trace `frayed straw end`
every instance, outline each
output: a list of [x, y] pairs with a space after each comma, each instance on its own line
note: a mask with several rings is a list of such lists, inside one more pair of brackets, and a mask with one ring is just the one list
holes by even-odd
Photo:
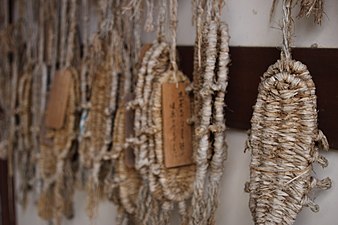
[[328, 151], [329, 149], [329, 144], [327, 139], [323, 132], [320, 129], [318, 135], [316, 142], [317, 141], [318, 144], [321, 149]]
[[54, 199], [53, 192], [50, 187], [50, 189], [47, 190], [41, 193], [40, 197], [38, 201], [38, 207], [37, 205], [38, 210], [38, 216], [45, 220], [51, 220], [53, 217], [53, 213]]
[[247, 193], [250, 193], [250, 182], [246, 182], [244, 187], [244, 191]]
[[315, 203], [307, 196], [304, 198], [303, 205], [307, 207], [308, 207], [314, 212], [319, 212], [320, 207], [319, 206], [319, 205]]
[[320, 25], [321, 24], [324, 11], [323, 8], [323, 0], [302, 0], [301, 2], [300, 11], [298, 15], [298, 18], [301, 18], [305, 16], [308, 17], [311, 15], [314, 15], [314, 22]]
[[88, 216], [91, 220], [95, 218], [97, 214], [98, 207], [98, 203], [100, 198], [100, 191], [98, 185], [97, 185], [92, 181], [90, 181], [89, 183], [88, 181], [87, 192], [88, 193], [86, 211]]

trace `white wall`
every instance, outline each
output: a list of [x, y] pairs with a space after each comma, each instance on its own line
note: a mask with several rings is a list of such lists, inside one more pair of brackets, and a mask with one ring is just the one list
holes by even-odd
[[[281, 10], [280, 5], [276, 10], [276, 14], [271, 24], [269, 23], [270, 9], [272, 4], [272, 0], [226, 0], [226, 4], [222, 12], [222, 17], [229, 25], [229, 30], [231, 38], [230, 45], [235, 46], [280, 46], [282, 41], [280, 28]], [[338, 23], [338, 3], [334, 0], [325, 0], [325, 14], [323, 17], [323, 21], [321, 26], [313, 24], [313, 18], [307, 19], [296, 20], [295, 27], [294, 46], [301, 47], [309, 47], [313, 44], [318, 44], [318, 47], [331, 47], [335, 48], [338, 47], [338, 39], [337, 35]], [[195, 30], [191, 22], [192, 13], [190, 0], [181, 0], [179, 6], [178, 12], [179, 20], [177, 36], [177, 43], [180, 45], [193, 45], [195, 37]], [[146, 34], [143, 41], [150, 42], [154, 39], [154, 34]], [[296, 15], [299, 10], [297, 6], [293, 11]]]
[[[229, 130], [227, 135], [227, 139], [229, 147], [227, 160], [221, 189], [220, 204], [217, 214], [217, 224], [238, 225], [248, 225], [253, 224], [248, 206], [248, 201], [249, 195], [243, 192], [244, 183], [248, 180], [249, 172], [249, 153], [243, 154], [244, 144], [247, 137], [245, 131]], [[271, 26], [278, 27], [280, 15], [276, 15], [273, 25], [269, 25], [269, 15], [272, 0], [227, 0], [227, 4], [223, 12], [223, 18], [228, 22], [231, 39], [230, 44], [234, 46], [279, 46], [281, 42], [281, 31]], [[297, 21], [295, 26], [296, 30], [294, 41], [295, 46], [302, 47], [308, 47], [315, 43], [320, 47], [338, 47], [338, 2], [334, 0], [327, 0], [325, 7], [325, 14], [322, 26], [314, 25], [312, 19]], [[316, 201], [321, 207], [319, 213], [312, 213], [309, 209], [305, 208], [298, 217], [295, 225], [337, 225], [336, 212], [338, 204], [338, 189], [333, 182], [333, 186], [329, 191], [321, 192]], [[73, 221], [65, 221], [65, 225], [85, 225], [89, 224], [108, 225], [114, 224], [116, 214], [115, 209], [109, 202], [105, 202], [100, 205], [98, 217], [93, 221], [89, 221], [85, 213], [85, 194], [83, 192], [75, 194], [75, 203], [76, 213]], [[179, 7], [178, 44], [183, 45], [192, 45], [194, 41], [195, 31], [191, 24], [191, 11], [190, 0], [181, 0]], [[25, 212], [19, 206], [17, 210], [18, 225], [43, 225], [47, 223], [38, 218], [34, 205], [30, 205]], [[323, 178], [329, 175], [335, 182], [338, 178], [338, 152], [330, 151], [324, 155], [329, 159], [330, 163], [329, 167], [325, 169], [316, 168], [316, 177]], [[151, 42], [154, 36], [150, 34], [144, 34], [144, 42]]]

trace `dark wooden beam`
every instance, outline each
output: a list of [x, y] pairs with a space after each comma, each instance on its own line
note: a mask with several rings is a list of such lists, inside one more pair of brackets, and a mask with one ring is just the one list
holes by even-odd
[[8, 166], [7, 161], [3, 160], [0, 160], [0, 203], [1, 219], [0, 224], [3, 225], [14, 225], [16, 224], [15, 211], [15, 207], [14, 188], [13, 177], [9, 177], [8, 172]]
[[[246, 130], [250, 129], [250, 121], [258, 91], [258, 86], [261, 76], [271, 64], [275, 63], [280, 57], [280, 53], [279, 49], [272, 47], [230, 47], [231, 63], [229, 74], [229, 84], [226, 99], [226, 109], [227, 126], [234, 128]], [[319, 117], [319, 127], [328, 138], [331, 148], [338, 149], [338, 53], [338, 49], [304, 48], [296, 48], [292, 50], [293, 58], [301, 62], [307, 66], [311, 74], [316, 85], [316, 89]], [[191, 77], [193, 69], [193, 46], [180, 46], [178, 49], [180, 56], [180, 65], [182, 70]]]
[[[14, 178], [8, 175], [8, 164], [6, 160], [0, 160], [0, 225], [15, 225], [16, 223], [16, 211], [14, 187]], [[8, 14], [8, 18], [7, 18], [9, 23], [12, 24], [14, 19], [14, 1], [8, 0], [6, 0], [8, 4], [6, 4], [8, 8], [6, 9], [9, 13]], [[0, 109], [0, 114], [2, 113]], [[0, 115], [1, 119], [3, 119]]]

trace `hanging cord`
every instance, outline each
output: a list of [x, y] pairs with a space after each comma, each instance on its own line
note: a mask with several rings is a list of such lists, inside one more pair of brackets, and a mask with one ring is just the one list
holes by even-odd
[[282, 51], [281, 55], [282, 59], [292, 60], [291, 59], [291, 47], [290, 47], [292, 32], [292, 25], [291, 10], [292, 0], [283, 0], [283, 23], [282, 27], [283, 39]]
[[38, 57], [38, 61], [40, 65], [41, 66], [44, 60], [44, 36], [45, 38], [44, 33], [45, 32], [44, 25], [44, 18], [45, 14], [44, 9], [45, 9], [44, 5], [46, 4], [45, 1], [41, 0], [40, 0], [39, 11], [39, 21], [38, 26], [39, 24], [39, 36]]
[[[133, 43], [131, 46], [131, 48], [133, 56], [133, 65], [138, 65], [139, 61], [139, 54], [141, 47], [141, 13], [139, 9], [135, 6], [134, 8], [133, 6], [132, 12], [134, 16], [132, 17], [133, 25]], [[134, 76], [133, 77], [132, 83], [135, 84], [132, 86], [132, 90], [134, 87], [133, 87], [136, 83], [136, 76]], [[136, 74], [136, 70], [132, 72], [134, 75]]]
[[161, 3], [158, 19], [158, 32], [157, 36], [158, 40], [159, 43], [163, 41], [165, 37], [164, 31], [165, 27], [164, 29], [165, 20], [167, 5], [167, 0], [162, 0]]
[[206, 9], [206, 13], [205, 17], [206, 15], [205, 21], [209, 21], [213, 18], [212, 14], [213, 16], [212, 4], [213, 4], [212, 2], [214, 1], [209, 0], [207, 1], [206, 1], [205, 5]]
[[67, 49], [65, 66], [68, 67], [71, 65], [74, 55], [74, 45], [76, 29], [76, 0], [70, 0], [69, 19], [70, 22], [67, 41]]
[[47, 2], [51, 5], [49, 9], [51, 13], [51, 18], [52, 16], [51, 22], [52, 26], [50, 28], [50, 33], [49, 35], [51, 40], [48, 46], [48, 51], [51, 55], [50, 60], [51, 58], [51, 69], [50, 74], [51, 82], [53, 81], [54, 75], [57, 68], [58, 56], [59, 53], [60, 55], [60, 49], [62, 48], [58, 48], [58, 44], [60, 39], [59, 35], [57, 35], [58, 33], [60, 22], [60, 18], [58, 14], [60, 7], [60, 2], [55, 0], [52, 0]]
[[201, 67], [201, 52], [202, 34], [202, 21], [203, 9], [202, 4], [203, 0], [198, 0], [197, 6], [196, 12], [197, 10], [196, 27], [197, 34], [196, 35], [197, 39], [197, 43], [198, 65], [198, 69], [202, 68]]
[[212, 7], [212, 14], [215, 20], [218, 21], [220, 20], [220, 11], [221, 9], [219, 8], [220, 4], [220, 1], [218, 0], [213, 0], [212, 3], [213, 4]]
[[45, 42], [46, 44], [45, 37], [45, 30], [46, 32], [45, 25], [45, 20], [47, 11], [46, 10], [46, 1], [42, 0], [40, 2], [40, 7], [39, 11], [41, 15], [40, 14], [40, 19], [39, 24], [40, 22], [39, 47], [39, 52], [38, 56], [39, 58], [39, 64], [41, 72], [41, 85], [39, 88], [41, 89], [40, 94], [40, 105], [39, 110], [40, 115], [43, 115], [45, 110], [46, 103], [47, 83], [48, 75], [47, 68], [45, 62]]
[[[87, 62], [88, 58], [89, 38], [89, 13], [88, 0], [82, 0], [81, 3], [83, 15], [83, 43], [83, 56], [82, 61], [83, 59], [82, 66], [80, 76], [81, 81], [80, 79], [81, 100], [81, 107], [86, 109], [87, 105], [86, 95], [87, 81], [87, 75], [88, 67]], [[85, 118], [80, 119], [83, 121], [83, 119]], [[87, 116], [83, 115], [83, 117]]]
[[89, 25], [90, 27], [89, 18], [89, 4], [88, 0], [82, 0], [82, 6], [83, 18], [82, 23], [83, 21], [83, 41], [84, 45], [83, 52], [83, 58], [85, 58], [88, 56], [89, 38]]
[[145, 23], [145, 28], [144, 28], [146, 32], [150, 32], [154, 30], [153, 17], [154, 11], [153, 13], [154, 5], [154, 1], [152, 0], [148, 0], [146, 1], [147, 11], [147, 15]]
[[177, 23], [177, 0], [170, 0], [170, 26], [172, 42], [171, 45], [171, 50], [170, 59], [173, 71], [174, 71], [174, 79], [177, 83], [176, 71], [177, 72], [176, 53], [176, 39], [177, 33], [176, 35]]
[[67, 17], [67, 6], [68, 0], [62, 0], [61, 3], [60, 9], [61, 9], [60, 29], [60, 33], [59, 56], [59, 64], [62, 66], [64, 66], [65, 62], [64, 63], [66, 52], [65, 54], [66, 48], [66, 33], [67, 27], [66, 28], [67, 21], [66, 15]]

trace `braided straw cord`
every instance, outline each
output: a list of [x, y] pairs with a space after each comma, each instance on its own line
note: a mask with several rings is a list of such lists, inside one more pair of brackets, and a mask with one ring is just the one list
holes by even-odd
[[229, 43], [228, 28], [225, 23], [220, 23], [218, 30], [218, 47], [219, 51], [218, 56], [218, 62], [217, 67], [218, 67], [216, 83], [215, 84], [215, 99], [213, 105], [213, 123], [210, 127], [211, 131], [214, 135], [213, 150], [213, 154], [210, 163], [210, 171], [208, 177], [208, 185], [207, 209], [210, 210], [209, 216], [207, 224], [215, 224], [215, 214], [218, 204], [218, 200], [219, 188], [224, 169], [224, 165], [227, 155], [227, 146], [225, 142], [225, 123], [224, 100], [227, 86], [228, 82], [228, 66], [230, 62], [229, 49]]
[[[194, 139], [194, 156], [197, 168], [192, 201], [192, 217], [188, 223], [192, 225], [199, 224], [215, 224], [215, 214], [218, 204], [218, 200], [219, 188], [224, 168], [224, 164], [227, 154], [227, 146], [225, 142], [225, 128], [224, 101], [227, 85], [228, 68], [230, 61], [228, 28], [225, 22], [221, 22], [221, 14], [224, 1], [207, 1], [199, 0], [195, 4], [196, 33], [194, 63], [194, 110], [195, 114], [193, 120], [195, 128]], [[204, 7], [207, 10], [203, 11]]]
[[210, 134], [209, 127], [212, 116], [212, 86], [214, 78], [214, 71], [216, 62], [217, 52], [216, 45], [217, 47], [217, 24], [214, 20], [204, 25], [202, 40], [202, 44], [203, 48], [202, 53], [202, 62], [204, 63], [202, 66], [203, 75], [202, 88], [196, 94], [201, 96], [202, 104], [201, 109], [199, 126], [195, 130], [195, 134], [198, 148], [195, 153], [196, 169], [196, 178], [194, 186], [194, 193], [192, 201], [193, 207], [191, 224], [203, 224], [207, 217], [205, 208], [206, 206], [204, 195], [205, 179], [207, 175], [208, 166], [208, 153], [210, 149]]

